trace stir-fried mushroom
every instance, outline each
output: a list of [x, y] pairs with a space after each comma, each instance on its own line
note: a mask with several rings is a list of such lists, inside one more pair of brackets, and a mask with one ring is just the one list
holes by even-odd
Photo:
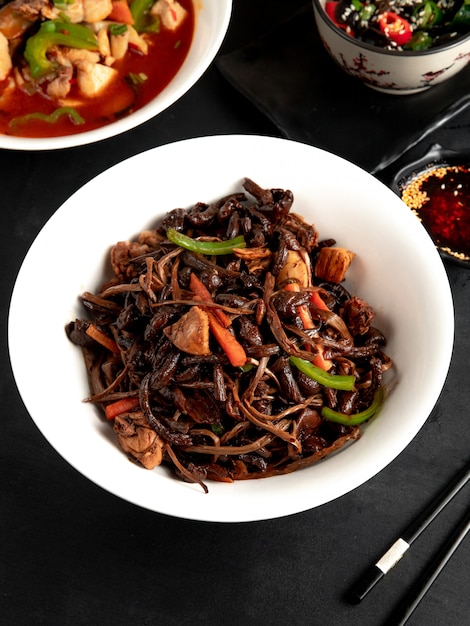
[[247, 178], [242, 191], [209, 204], [199, 202], [185, 210], [173, 209], [154, 231], [143, 231], [136, 241], [117, 242], [110, 253], [113, 276], [97, 294], [85, 293], [81, 298], [89, 318], [70, 323], [66, 330], [71, 341], [83, 349], [91, 387], [90, 401], [101, 405], [108, 420], [113, 420], [120, 446], [133, 459], [149, 469], [163, 463], [170, 465], [178, 477], [204, 485], [204, 480], [233, 481], [284, 474], [312, 464], [360, 436], [359, 423], [372, 417], [383, 389], [383, 374], [392, 364], [384, 351], [385, 337], [371, 325], [376, 314], [367, 302], [349, 293], [342, 282], [354, 255], [330, 241], [320, 242], [315, 227], [291, 212], [293, 193], [280, 189], [264, 189]]

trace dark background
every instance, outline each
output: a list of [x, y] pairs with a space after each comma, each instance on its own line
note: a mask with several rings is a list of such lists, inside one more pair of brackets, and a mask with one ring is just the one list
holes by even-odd
[[[280, 519], [242, 524], [202, 523], [173, 518], [143, 510], [108, 494], [78, 474], [49, 446], [27, 414], [16, 389], [8, 359], [7, 336], [8, 305], [17, 272], [28, 249], [45, 222], [78, 187], [118, 161], [149, 148], [192, 136], [233, 133], [281, 134], [281, 130], [226, 81], [214, 63], [188, 94], [157, 118], [120, 137], [87, 147], [47, 153], [0, 151], [1, 209], [1, 331], [0, 528], [0, 620], [3, 624], [77, 626], [94, 624], [137, 625], [242, 624], [348, 625], [374, 626], [393, 623], [394, 613], [468, 506], [468, 490], [464, 490], [363, 603], [355, 607], [345, 600], [344, 593], [370, 563], [375, 561], [469, 458], [469, 413], [468, 356], [470, 345], [468, 314], [470, 307], [469, 274], [466, 268], [446, 263], [456, 307], [456, 344], [448, 378], [436, 407], [418, 435], [395, 461], [360, 488], [322, 507]], [[461, 546], [411, 618], [411, 626], [461, 626], [469, 623], [470, 538]], [[306, 1], [235, 0], [231, 26], [219, 56], [225, 55], [256, 39]], [[434, 139], [465, 145], [468, 136], [466, 115], [446, 121], [418, 150]], [[36, 307], [47, 306], [47, 292], [56, 259], [51, 251], [50, 268], [42, 268], [37, 280], [44, 280], [44, 302], [31, 302], [31, 324]], [[47, 339], [38, 333], [38, 345], [24, 347], [26, 359], [30, 350], [47, 350]]]

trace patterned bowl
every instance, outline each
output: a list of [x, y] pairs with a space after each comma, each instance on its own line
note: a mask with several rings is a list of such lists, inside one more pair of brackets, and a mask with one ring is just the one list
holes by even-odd
[[321, 40], [329, 54], [344, 71], [360, 80], [369, 87], [385, 93], [401, 95], [411, 94], [426, 90], [450, 78], [465, 68], [470, 60], [470, 34], [438, 47], [417, 52], [411, 51], [390, 51], [365, 43], [353, 38], [335, 25], [325, 11], [326, 0], [312, 0], [315, 19]]

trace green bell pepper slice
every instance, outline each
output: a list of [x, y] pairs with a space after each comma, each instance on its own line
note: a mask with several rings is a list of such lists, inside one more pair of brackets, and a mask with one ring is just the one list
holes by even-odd
[[355, 375], [338, 375], [332, 374], [314, 365], [307, 360], [294, 356], [290, 356], [288, 361], [303, 373], [324, 386], [340, 390], [353, 390], [355, 383]]
[[37, 33], [28, 39], [26, 43], [24, 55], [29, 65], [32, 78], [37, 79], [41, 78], [55, 69], [57, 64], [48, 58], [47, 54], [50, 48], [55, 45], [61, 45], [73, 48], [92, 50], [98, 50], [98, 44], [97, 39], [93, 32], [85, 26], [57, 20], [50, 20], [43, 23]]
[[131, 13], [134, 21], [133, 25], [136, 31], [140, 33], [147, 32], [152, 32], [157, 33], [160, 29], [160, 18], [151, 16], [149, 12], [155, 0], [133, 0], [130, 6]]
[[363, 423], [373, 417], [381, 407], [385, 398], [385, 393], [383, 387], [379, 387], [370, 406], [363, 411], [352, 415], [341, 413], [327, 407], [323, 407], [321, 411], [321, 416], [326, 420], [349, 426], [356, 426]]
[[73, 125], [80, 125], [85, 123], [85, 121], [75, 108], [67, 106], [56, 108], [53, 113], [49, 114], [38, 112], [34, 112], [21, 116], [13, 118], [10, 122], [9, 126], [12, 128], [26, 124], [31, 121], [38, 120], [46, 123], [53, 124], [57, 122], [60, 117], [67, 116]]
[[177, 245], [190, 251], [206, 255], [223, 255], [233, 253], [233, 250], [237, 248], [246, 248], [246, 243], [244, 237], [240, 236], [234, 238], [230, 240], [220, 241], [202, 241], [194, 239], [172, 228], [168, 228], [166, 233], [168, 239]]

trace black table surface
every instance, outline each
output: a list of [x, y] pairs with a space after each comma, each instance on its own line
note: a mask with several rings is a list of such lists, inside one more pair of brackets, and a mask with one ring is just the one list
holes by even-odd
[[[468, 367], [470, 294], [469, 269], [445, 262], [455, 302], [456, 343], [449, 373], [437, 405], [416, 437], [392, 463], [361, 487], [319, 508], [274, 520], [235, 524], [205, 523], [178, 519], [141, 509], [101, 490], [70, 467], [40, 434], [23, 405], [15, 385], [8, 357], [7, 326], [9, 301], [17, 273], [29, 247], [46, 221], [75, 190], [114, 163], [146, 149], [193, 136], [240, 133], [282, 135], [274, 123], [231, 85], [213, 64], [195, 86], [166, 112], [130, 133], [98, 144], [56, 152], [0, 152], [1, 208], [1, 340], [0, 530], [0, 623], [11, 625], [114, 625], [273, 624], [373, 626], [396, 623], [394, 617], [469, 505], [468, 486], [415, 543], [403, 559], [358, 606], [349, 603], [344, 595], [352, 583], [376, 560], [468, 460], [470, 436]], [[466, 538], [409, 620], [413, 626], [462, 626], [469, 623], [470, 538]], [[295, 0], [235, 0], [229, 31], [219, 54], [226, 55], [257, 38], [285, 17], [284, 11], [306, 3]], [[466, 120], [453, 119], [440, 129], [447, 141], [468, 143], [470, 136]], [[47, 306], [47, 284], [51, 276], [44, 275], [44, 302], [31, 302], [31, 324], [36, 307]], [[25, 347], [25, 359], [29, 350], [47, 350], [47, 339], [38, 331], [38, 345]], [[51, 273], [57, 260], [51, 250]], [[45, 392], [54, 396], [53, 387]]]

